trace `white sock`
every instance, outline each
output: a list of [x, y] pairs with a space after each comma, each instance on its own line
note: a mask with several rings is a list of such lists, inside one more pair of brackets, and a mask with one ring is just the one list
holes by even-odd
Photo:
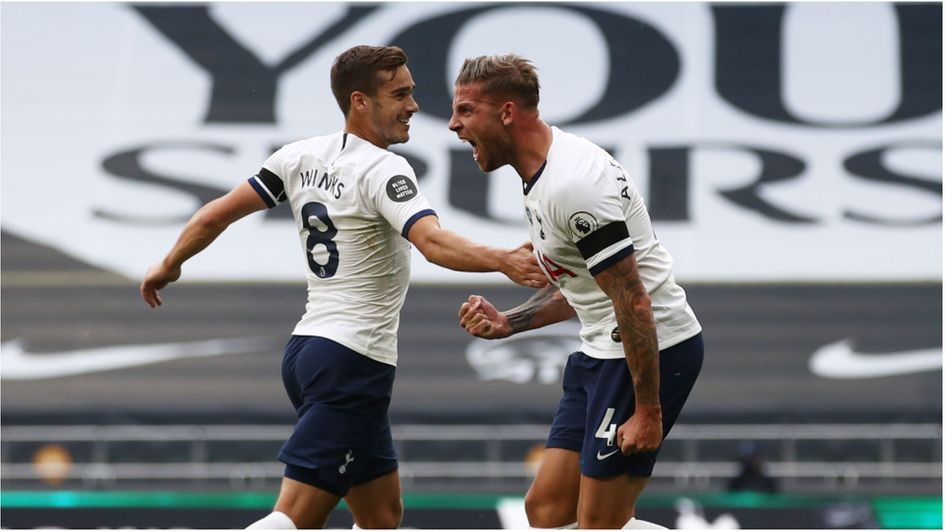
[[560, 527], [556, 527], [556, 529], [578, 529], [578, 522], [575, 522], [570, 524], [564, 525]]
[[621, 528], [626, 529], [667, 529], [667, 528], [657, 524], [646, 521], [640, 520], [635, 518], [632, 518]]
[[257, 529], [280, 530], [295, 530], [297, 528], [289, 516], [284, 513], [276, 511], [273, 511], [272, 513], [246, 527], [246, 529]]

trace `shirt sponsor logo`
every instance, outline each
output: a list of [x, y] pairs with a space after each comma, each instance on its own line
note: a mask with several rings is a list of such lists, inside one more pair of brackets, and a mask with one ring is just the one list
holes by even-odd
[[578, 276], [572, 271], [560, 265], [539, 251], [539, 257], [541, 260], [541, 266], [546, 274], [553, 282], [557, 283], [559, 278], [565, 275], [574, 278]]

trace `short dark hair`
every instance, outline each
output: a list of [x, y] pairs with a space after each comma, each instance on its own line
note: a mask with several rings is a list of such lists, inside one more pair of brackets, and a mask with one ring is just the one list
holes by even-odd
[[407, 64], [407, 57], [403, 50], [395, 46], [374, 46], [360, 45], [349, 49], [339, 55], [335, 60], [331, 69], [331, 88], [336, 100], [344, 115], [348, 116], [350, 109], [350, 96], [355, 91], [360, 91], [371, 96], [375, 95], [379, 87], [383, 83], [379, 74], [384, 71], [392, 72], [401, 66]]
[[464, 85], [481, 83], [484, 92], [488, 94], [495, 94], [505, 98], [515, 98], [525, 107], [538, 108], [540, 87], [536, 68], [529, 60], [515, 54], [500, 55], [482, 56], [465, 60], [457, 77], [455, 85]]

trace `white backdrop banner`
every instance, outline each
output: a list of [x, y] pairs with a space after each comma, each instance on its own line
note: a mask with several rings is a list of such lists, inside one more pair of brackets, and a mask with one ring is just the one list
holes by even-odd
[[[513, 247], [526, 239], [519, 178], [508, 168], [484, 176], [474, 165], [469, 149], [448, 130], [452, 82], [464, 57], [513, 51], [535, 61], [543, 85], [541, 109], [546, 120], [599, 143], [623, 162], [645, 195], [659, 236], [676, 259], [677, 277], [684, 281], [728, 282], [936, 280], [942, 277], [942, 4], [828, 3], [773, 4], [633, 3], [472, 4], [452, 3], [216, 3], [212, 4], [6, 3], [2, 4], [2, 229], [135, 279], [164, 254], [195, 209], [255, 173], [268, 155], [284, 143], [341, 129], [343, 122], [329, 88], [329, 68], [336, 54], [356, 44], [396, 44], [407, 50], [422, 112], [412, 120], [411, 142], [394, 148], [413, 162], [423, 189], [447, 228], [482, 242]], [[307, 266], [286, 206], [239, 221], [210, 248], [185, 266], [185, 279], [301, 280]], [[453, 273], [429, 264], [415, 252], [413, 277], [420, 282], [492, 282], [503, 276]]]

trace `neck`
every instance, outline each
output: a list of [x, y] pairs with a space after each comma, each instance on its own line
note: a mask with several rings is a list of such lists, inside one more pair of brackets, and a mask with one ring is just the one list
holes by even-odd
[[366, 127], [358, 121], [349, 116], [349, 120], [346, 120], [344, 131], [346, 133], [350, 133], [383, 149], [387, 149], [389, 145], [378, 135], [370, 128]]
[[551, 128], [540, 119], [536, 119], [534, 123], [528, 127], [523, 129], [515, 140], [515, 150], [517, 154], [512, 165], [518, 174], [527, 184], [533, 177], [545, 162], [553, 140], [553, 134]]

